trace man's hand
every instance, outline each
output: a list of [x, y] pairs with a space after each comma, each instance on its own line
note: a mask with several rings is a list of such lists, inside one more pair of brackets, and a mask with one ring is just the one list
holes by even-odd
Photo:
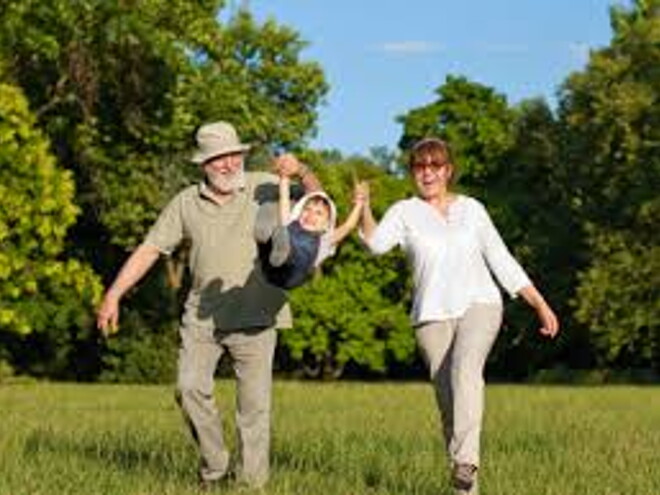
[[306, 193], [322, 190], [322, 187], [315, 175], [308, 167], [298, 160], [296, 156], [290, 153], [286, 153], [275, 158], [274, 164], [275, 172], [282, 177], [286, 177], [291, 178], [295, 176], [300, 180]]
[[117, 332], [118, 328], [119, 306], [119, 298], [110, 291], [108, 291], [105, 295], [97, 314], [97, 327], [102, 333], [105, 338], [112, 334]]
[[119, 305], [120, 300], [127, 291], [134, 286], [158, 259], [160, 255], [159, 248], [151, 244], [143, 243], [131, 254], [122, 267], [117, 277], [105, 294], [100, 307], [97, 312], [97, 327], [106, 337], [118, 331]]
[[286, 153], [275, 158], [275, 169], [278, 174], [285, 177], [302, 176], [308, 169], [300, 162], [296, 156], [290, 153]]

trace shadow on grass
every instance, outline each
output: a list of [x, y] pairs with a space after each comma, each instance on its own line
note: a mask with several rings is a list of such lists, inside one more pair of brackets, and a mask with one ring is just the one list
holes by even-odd
[[130, 474], [137, 473], [149, 473], [163, 479], [170, 479], [191, 477], [196, 462], [192, 449], [188, 452], [165, 444], [153, 438], [147, 438], [138, 431], [119, 432], [103, 432], [90, 437], [73, 437], [68, 434], [57, 433], [49, 429], [36, 429], [27, 436], [24, 443], [23, 454], [31, 458], [38, 455], [74, 456], [83, 460], [97, 462], [102, 466], [116, 469]]
[[[358, 433], [351, 433], [328, 438], [299, 442], [294, 439], [278, 439], [272, 458], [275, 472], [284, 472], [315, 473], [327, 478], [354, 485], [355, 493], [361, 493], [361, 486], [365, 493], [382, 493], [408, 495], [449, 495], [453, 493], [445, 486], [446, 478], [442, 475], [443, 465], [437, 453], [421, 447], [421, 456], [429, 455], [430, 461], [420, 468], [419, 463], [411, 462], [411, 446], [404, 447], [397, 437], [382, 437], [375, 440]], [[437, 458], [437, 469], [426, 464], [434, 465]], [[420, 451], [413, 454], [420, 457]]]
[[[311, 435], [301, 440], [295, 438], [279, 439], [272, 452], [274, 484], [279, 475], [314, 473], [346, 485], [352, 486], [358, 491], [407, 495], [450, 495], [451, 493], [444, 485], [442, 460], [438, 459], [437, 469], [409, 461], [411, 456], [410, 446], [403, 447], [400, 439], [384, 437], [373, 439], [354, 433], [316, 439]], [[155, 438], [149, 438], [137, 431], [120, 432], [108, 431], [86, 436], [75, 437], [68, 433], [60, 433], [42, 427], [31, 432], [24, 441], [23, 454], [32, 461], [38, 456], [74, 457], [86, 462], [94, 462], [105, 468], [118, 470], [130, 475], [149, 475], [170, 483], [192, 478], [197, 461], [193, 448], [186, 449], [183, 441], [180, 449]], [[421, 456], [430, 456], [433, 467], [437, 454], [421, 446]]]

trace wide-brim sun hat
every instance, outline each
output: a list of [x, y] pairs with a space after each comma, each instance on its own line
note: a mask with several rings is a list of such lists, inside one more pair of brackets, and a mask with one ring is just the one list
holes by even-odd
[[223, 121], [202, 125], [198, 130], [195, 136], [197, 147], [193, 153], [191, 160], [193, 163], [202, 164], [213, 158], [229, 154], [240, 153], [246, 153], [251, 147], [249, 144], [241, 143], [235, 129], [231, 124]]

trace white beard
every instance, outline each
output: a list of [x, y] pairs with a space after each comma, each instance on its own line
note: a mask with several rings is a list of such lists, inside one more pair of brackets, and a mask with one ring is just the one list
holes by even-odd
[[211, 172], [206, 174], [207, 179], [210, 185], [218, 192], [222, 194], [231, 194], [244, 185], [244, 173], [242, 169], [232, 174], [225, 174]]

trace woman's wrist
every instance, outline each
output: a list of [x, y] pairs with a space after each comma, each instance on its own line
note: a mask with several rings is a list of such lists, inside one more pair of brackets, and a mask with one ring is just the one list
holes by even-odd
[[529, 284], [521, 288], [518, 292], [530, 306], [536, 309], [542, 307], [545, 302], [542, 296], [539, 291], [535, 288], [533, 284]]

